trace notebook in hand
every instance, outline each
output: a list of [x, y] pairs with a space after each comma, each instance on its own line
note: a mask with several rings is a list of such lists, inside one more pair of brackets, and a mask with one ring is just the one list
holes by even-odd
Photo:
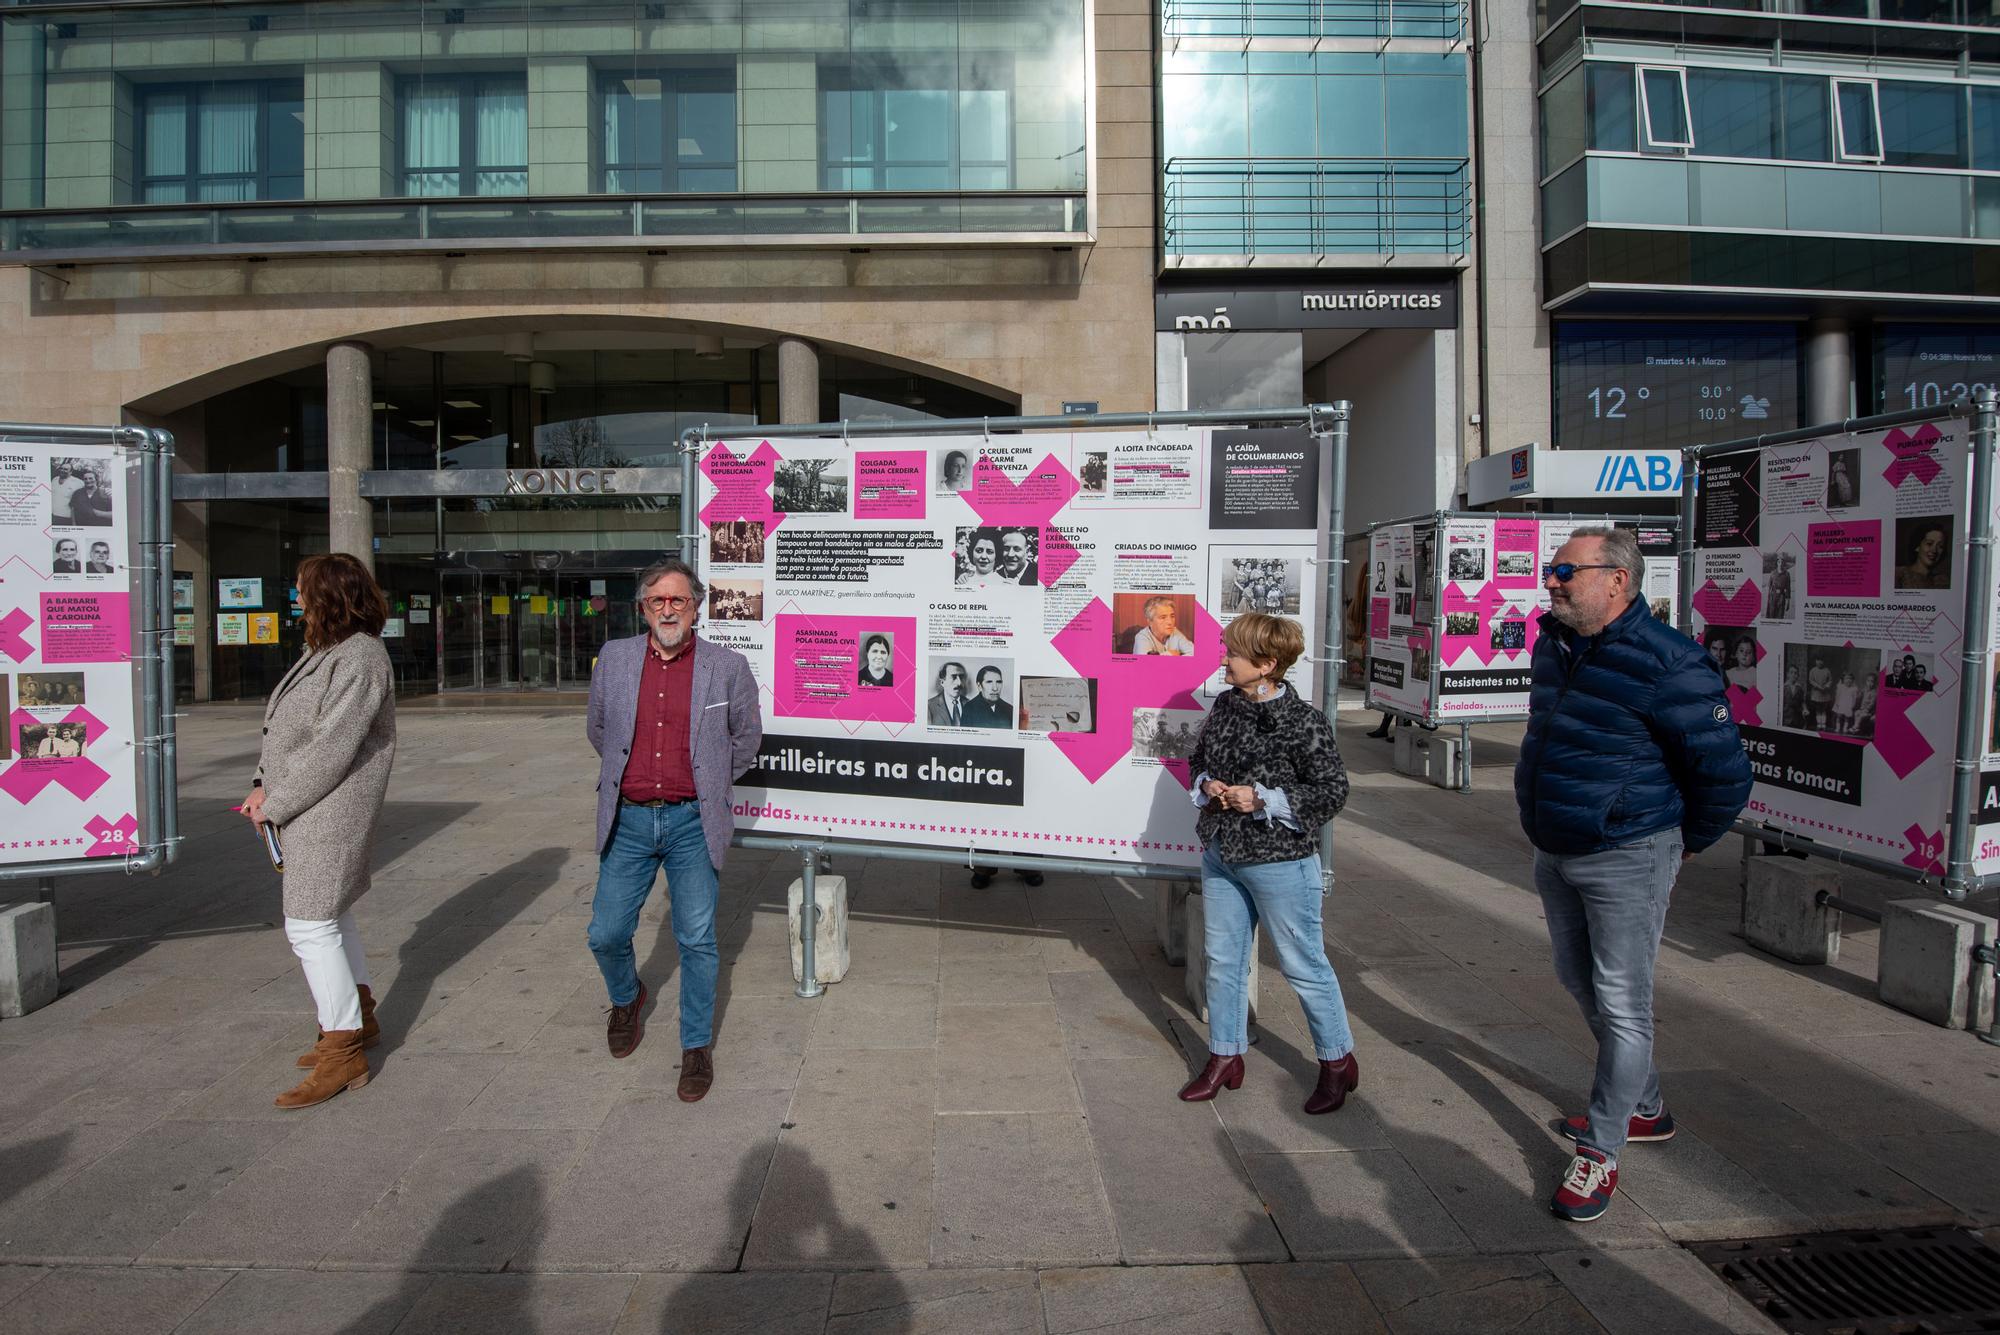
[[282, 873], [285, 869], [284, 856], [278, 828], [274, 823], [266, 822], [259, 827], [266, 852], [275, 871]]

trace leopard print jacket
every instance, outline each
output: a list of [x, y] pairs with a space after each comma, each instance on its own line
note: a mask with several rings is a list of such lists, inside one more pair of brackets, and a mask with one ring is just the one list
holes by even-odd
[[1332, 729], [1324, 714], [1286, 685], [1284, 697], [1260, 705], [1233, 688], [1220, 697], [1202, 727], [1189, 762], [1191, 776], [1204, 774], [1231, 785], [1250, 783], [1285, 792], [1300, 829], [1295, 831], [1276, 821], [1226, 810], [1213, 801], [1201, 807], [1196, 828], [1201, 844], [1229, 863], [1257, 864], [1296, 860], [1317, 854], [1320, 828], [1343, 808], [1349, 793], [1349, 782]]

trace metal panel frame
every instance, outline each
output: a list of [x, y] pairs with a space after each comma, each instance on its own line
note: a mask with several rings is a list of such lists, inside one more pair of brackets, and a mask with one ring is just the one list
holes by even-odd
[[[1975, 873], [1973, 812], [1977, 803], [1981, 768], [1981, 709], [1991, 648], [1994, 583], [1992, 510], [1995, 466], [2000, 463], [2000, 398], [1990, 388], [1972, 401], [1817, 424], [1793, 430], [1683, 448], [1679, 573], [1683, 630], [1691, 634], [1695, 577], [1695, 511], [1699, 465], [1706, 457], [1763, 450], [1828, 436], [1851, 434], [1953, 418], [1970, 419], [1968, 484], [1967, 559], [1959, 669], [1961, 686], [1954, 748], [1951, 802], [1947, 824], [1946, 874], [1940, 884], [1947, 898], [1957, 900], [2000, 883], [2000, 873]], [[1739, 818], [1734, 828], [1745, 837], [1746, 859], [1760, 845], [1782, 852], [1801, 852], [1926, 886], [1936, 883], [1933, 873], [1833, 846], [1786, 829]]]
[[168, 482], [174, 450], [173, 436], [164, 430], [135, 427], [109, 428], [0, 422], [0, 440], [42, 444], [94, 444], [141, 452], [140, 499], [137, 511], [139, 622], [140, 650], [132, 657], [140, 676], [140, 706], [135, 723], [135, 747], [140, 752], [139, 795], [151, 840], [123, 857], [60, 859], [0, 866], [0, 882], [27, 879], [40, 880], [43, 899], [52, 898], [54, 877], [124, 870], [127, 874], [156, 873], [176, 859], [179, 845], [172, 633], [172, 498]]
[[[1345, 476], [1352, 403], [1345, 400], [1290, 408], [1152, 413], [1113, 413], [933, 420], [860, 424], [846, 421], [727, 430], [717, 435], [778, 439], [858, 439], [925, 435], [1178, 426], [1304, 425], [1328, 449], [1330, 490], [1324, 606], [1336, 606], [1344, 570]], [[803, 964], [797, 995], [809, 999], [825, 991], [816, 977], [816, 879], [822, 860], [840, 854], [952, 866], [985, 866], [1043, 872], [1099, 874], [1179, 882], [1196, 880], [1196, 870], [1187, 867], [1060, 858], [854, 841], [811, 835], [758, 835], [736, 831], [733, 846], [793, 853], [800, 857], [803, 888], [800, 932]], [[699, 458], [713, 439], [705, 428], [691, 428], [682, 434], [682, 495], [680, 542], [684, 559], [696, 569], [701, 527], [694, 503]], [[1328, 613], [1320, 661], [1323, 709], [1331, 716], [1337, 708], [1342, 645], [1338, 620]], [[1333, 886], [1333, 840], [1330, 822], [1319, 834], [1323, 889]]]

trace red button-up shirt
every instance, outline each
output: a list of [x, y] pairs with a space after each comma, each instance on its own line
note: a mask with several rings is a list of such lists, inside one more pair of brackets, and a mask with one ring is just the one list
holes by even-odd
[[630, 801], [687, 800], [697, 796], [691, 764], [691, 721], [693, 646], [665, 661], [650, 642], [644, 655], [632, 749], [620, 786], [621, 796]]

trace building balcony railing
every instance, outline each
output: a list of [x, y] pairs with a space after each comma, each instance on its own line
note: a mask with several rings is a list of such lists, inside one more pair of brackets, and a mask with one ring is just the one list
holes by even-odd
[[1469, 23], [1469, 0], [1163, 0], [1163, 31], [1174, 46], [1185, 38], [1288, 38], [1361, 40], [1385, 43], [1393, 39], [1415, 39], [1463, 43]]
[[[1991, 0], [1643, 0], [1650, 5], [1668, 8], [1735, 11], [1780, 16], [1896, 23], [1983, 27], [2000, 26], [2000, 15]], [[1577, 0], [1544, 0], [1543, 11], [1556, 17], [1575, 6]]]
[[1550, 179], [1542, 188], [1544, 246], [1553, 245], [1582, 226], [1695, 228], [1746, 233], [1806, 233], [1828, 236], [1899, 237], [1956, 240], [2000, 240], [2000, 174], [1712, 159], [1665, 158], [1592, 154]]
[[92, 262], [267, 255], [589, 248], [673, 249], [727, 246], [936, 245], [1074, 245], [1088, 240], [1086, 198], [1082, 193], [952, 192], [636, 197], [455, 198], [157, 205], [0, 213], [0, 263]]
[[1298, 159], [1176, 158], [1165, 165], [1163, 245], [1167, 267], [1219, 267], [1301, 257], [1464, 258], [1469, 246], [1471, 201], [1467, 158], [1330, 158]]

